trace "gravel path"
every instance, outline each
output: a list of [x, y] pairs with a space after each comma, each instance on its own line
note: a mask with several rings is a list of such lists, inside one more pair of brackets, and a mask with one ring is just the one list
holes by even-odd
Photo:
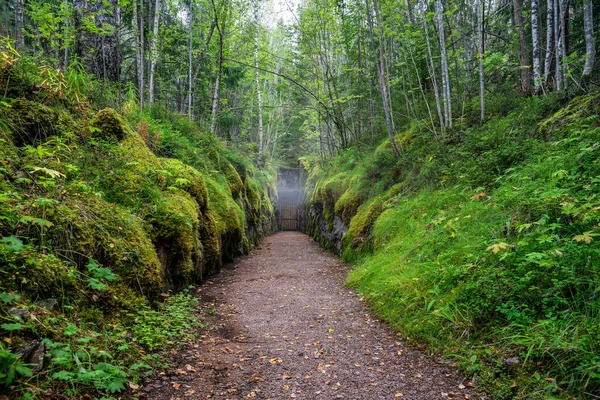
[[153, 399], [314, 399], [466, 399], [478, 399], [470, 383], [445, 365], [407, 347], [399, 336], [374, 316], [356, 294], [342, 285], [348, 269], [334, 256], [323, 251], [307, 236], [294, 232], [282, 232], [268, 238], [250, 256], [224, 268], [222, 272], [202, 285], [198, 292], [212, 327], [199, 340], [172, 356], [181, 365], [139, 389], [142, 397]]

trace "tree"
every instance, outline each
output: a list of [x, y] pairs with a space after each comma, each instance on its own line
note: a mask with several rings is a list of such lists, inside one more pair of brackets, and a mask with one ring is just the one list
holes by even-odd
[[[375, 14], [379, 41], [379, 62], [378, 60], [380, 89], [382, 97], [385, 116], [387, 130], [391, 146], [397, 158], [401, 156], [401, 152], [395, 140], [392, 125], [390, 111], [388, 102], [389, 100], [387, 92], [384, 58], [384, 51], [382, 35], [382, 30], [377, 0], [373, 0], [373, 6]], [[372, 22], [370, 25], [372, 34]]]
[[515, 24], [518, 30], [520, 71], [520, 90], [523, 96], [528, 96], [531, 92], [531, 79], [529, 53], [527, 47], [524, 22], [523, 21], [523, 13], [521, 0], [513, 0]]
[[534, 92], [535, 94], [539, 94], [541, 90], [541, 60], [539, 26], [539, 9], [538, 0], [532, 0], [531, 21], [532, 36], [533, 48], [533, 70]]
[[262, 112], [263, 106], [261, 96], [258, 53], [259, 39], [259, 0], [254, 0], [254, 17], [256, 33], [255, 32], [254, 51], [255, 75], [256, 84], [258, 123], [258, 152], [257, 163], [260, 169], [263, 167], [263, 123]]
[[582, 78], [584, 81], [588, 81], [592, 74], [596, 53], [595, 46], [593, 20], [593, 4], [592, 0], [584, 0], [584, 7], [583, 11], [584, 17], [584, 31], [586, 47], [585, 62]]
[[445, 35], [445, 29], [443, 19], [443, 9], [442, 0], [436, 0], [437, 23], [438, 27], [439, 38], [441, 58], [442, 89], [442, 95], [444, 103], [445, 126], [451, 129], [453, 125], [452, 116], [451, 93], [447, 57]]
[[21, 51], [25, 48], [24, 33], [24, 13], [23, 0], [14, 0], [15, 24], [15, 42], [17, 51]]
[[151, 104], [154, 102], [155, 76], [156, 66], [158, 59], [157, 45], [158, 41], [158, 35], [160, 19], [162, 4], [161, 0], [155, 0], [154, 16], [153, 21], [153, 30], [151, 39], [150, 44], [150, 66], [148, 86], [148, 103]]

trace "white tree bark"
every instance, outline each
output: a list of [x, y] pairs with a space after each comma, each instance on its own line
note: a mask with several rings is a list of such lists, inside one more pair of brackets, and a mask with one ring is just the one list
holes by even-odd
[[[133, 9], [134, 34], [136, 50], [136, 60], [137, 78], [140, 108], [144, 108], [144, 100], [145, 92], [144, 88], [145, 84], [144, 73], [144, 55], [143, 12], [138, 12], [138, 0], [134, 0]], [[140, 0], [141, 6], [141, 10], [143, 10], [143, 0]]]
[[424, 29], [428, 55], [428, 67], [432, 80], [436, 105], [442, 136], [444, 136], [444, 129], [445, 127], [441, 104], [439, 91], [436, 74], [431, 47], [430, 43], [426, 18], [424, 16], [423, 21], [423, 25]]
[[562, 90], [562, 76], [561, 57], [562, 53], [561, 46], [561, 31], [559, 23], [559, 0], [554, 0], [553, 14], [554, 18], [554, 22], [555, 54], [556, 65], [555, 66], [555, 78], [556, 90]]
[[382, 96], [386, 125], [391, 146], [396, 156], [400, 158], [401, 153], [395, 140], [394, 135], [388, 102], [389, 98], [387, 92], [387, 86], [385, 81], [386, 77], [385, 68], [384, 53], [382, 32], [378, 6], [377, 4], [377, 0], [373, 0], [373, 5], [378, 29], [379, 45], [379, 74], [380, 88]]
[[257, 93], [258, 133], [258, 151], [257, 164], [260, 169], [263, 165], [263, 130], [262, 107], [259, 67], [258, 53], [259, 33], [260, 33], [259, 26], [259, 0], [255, 0], [254, 5], [255, 33], [254, 50], [255, 72], [256, 89]]
[[535, 94], [539, 94], [541, 90], [541, 71], [540, 46], [539, 23], [539, 0], [531, 0], [531, 27], [532, 31], [533, 51], [533, 70], [534, 92]]
[[544, 79], [546, 84], [549, 84], [549, 79], [551, 75], [551, 71], [553, 55], [554, 43], [554, 0], [547, 0], [547, 12], [546, 49], [544, 71]]
[[483, 61], [485, 50], [484, 25], [484, 0], [478, 0], [478, 43], [479, 51], [478, 62], [480, 94], [480, 118], [482, 122], [485, 120], [485, 93], [484, 70]]
[[153, 35], [151, 39], [151, 50], [150, 71], [149, 75], [148, 96], [148, 103], [151, 104], [154, 102], [155, 76], [156, 64], [157, 64], [158, 56], [157, 47], [159, 26], [162, 4], [161, 0], [156, 0], [155, 3], [154, 17], [153, 28]]
[[193, 24], [194, 20], [193, 15], [194, 10], [193, 9], [192, 3], [190, 3], [189, 14], [189, 32], [188, 55], [188, 86], [187, 107], [188, 119], [192, 121], [192, 105], [193, 83], [193, 73], [192, 69], [193, 57], [193, 31], [194, 33]]
[[596, 51], [595, 46], [593, 27], [593, 4], [592, 0], [584, 0], [584, 26], [586, 49], [586, 56], [584, 68], [583, 72], [582, 77], [585, 80], [589, 79], [592, 73], [593, 68], [594, 64]]
[[443, 93], [445, 121], [445, 126], [451, 129], [453, 124], [452, 117], [451, 94], [446, 48], [445, 37], [445, 32], [443, 20], [443, 9], [442, 0], [436, 0], [436, 9], [440, 46], [441, 58], [442, 88]]

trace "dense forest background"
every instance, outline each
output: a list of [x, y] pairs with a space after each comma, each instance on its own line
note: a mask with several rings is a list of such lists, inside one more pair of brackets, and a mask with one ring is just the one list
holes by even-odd
[[387, 1], [305, 1], [297, 8], [284, 1], [275, 6], [286, 15], [274, 13], [273, 5], [266, 2], [230, 1], [113, 0], [107, 1], [3, 1], [3, 33], [11, 37], [16, 51], [41, 57], [50, 77], [59, 74], [67, 80], [80, 70], [97, 76], [97, 101], [117, 108], [128, 105], [183, 114], [245, 151], [293, 165], [299, 155], [318, 154], [323, 160], [352, 145], [375, 146], [383, 132], [392, 139], [398, 125], [416, 124], [428, 132], [433, 140], [450, 138], [462, 128], [485, 121], [518, 105], [520, 98], [561, 92], [566, 95], [594, 88], [595, 36], [599, 19], [591, 1], [493, 1], [459, 2]]

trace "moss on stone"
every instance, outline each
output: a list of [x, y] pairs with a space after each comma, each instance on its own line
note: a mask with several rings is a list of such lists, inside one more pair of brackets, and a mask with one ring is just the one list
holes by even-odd
[[94, 117], [90, 125], [92, 127], [91, 132], [93, 137], [105, 140], [114, 141], [119, 141], [126, 137], [128, 130], [121, 116], [114, 110], [109, 107], [98, 112]]
[[45, 139], [58, 133], [59, 113], [55, 110], [42, 104], [22, 99], [17, 99], [10, 103], [6, 103], [0, 106], [0, 118], [11, 132], [12, 140], [17, 147], [39, 143], [45, 140]]
[[[144, 221], [118, 206], [111, 205], [93, 195], [91, 196], [65, 199], [56, 205], [43, 210], [45, 218], [52, 222], [53, 226], [46, 232], [47, 244], [54, 248], [63, 249], [81, 268], [91, 259], [111, 269], [125, 285], [149, 297], [153, 297], [159, 294], [163, 286], [161, 268], [153, 244], [144, 227]], [[25, 211], [30, 214], [43, 212], [33, 208]]]
[[201, 211], [205, 212], [208, 202], [208, 195], [205, 183], [202, 174], [192, 167], [176, 159], [161, 158], [160, 161], [162, 168], [170, 173], [171, 177], [169, 184], [171, 186], [176, 186], [181, 188], [190, 194], [196, 201]]
[[222, 159], [220, 163], [220, 169], [223, 174], [227, 180], [229, 188], [234, 199], [238, 199], [242, 197], [242, 190], [244, 185], [240, 176], [238, 172], [231, 163]]
[[199, 210], [196, 202], [189, 193], [173, 187], [170, 192], [164, 194], [157, 206], [155, 212], [147, 218], [152, 225], [151, 236], [157, 248], [157, 252], [163, 268], [163, 275], [165, 280], [170, 286], [179, 287], [200, 279], [202, 275], [202, 247], [200, 242], [199, 225]]

